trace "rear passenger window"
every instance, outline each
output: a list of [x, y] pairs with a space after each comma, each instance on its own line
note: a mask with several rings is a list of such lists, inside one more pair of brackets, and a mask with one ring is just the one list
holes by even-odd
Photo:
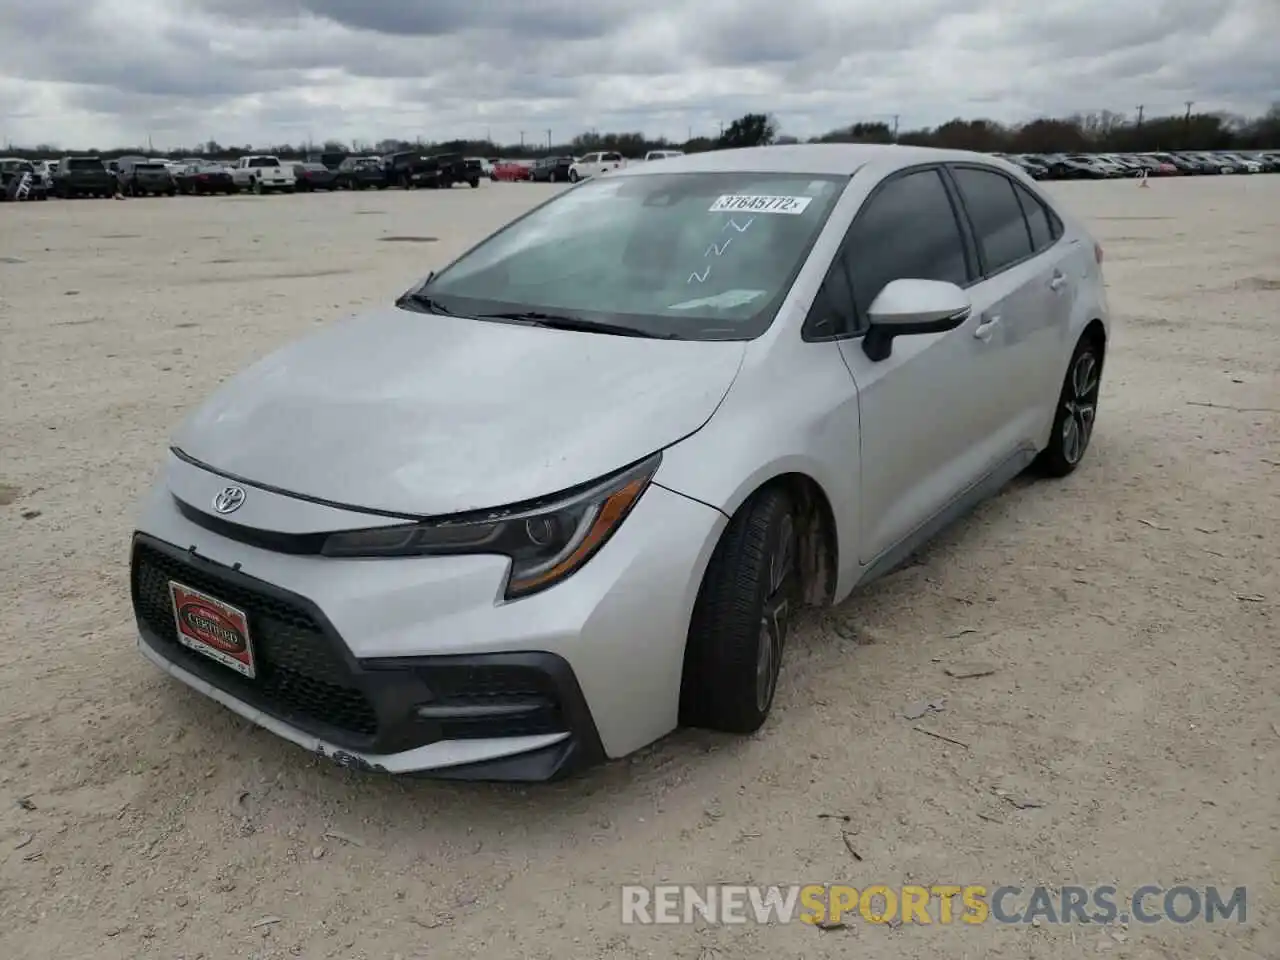
[[984, 273], [990, 275], [1033, 253], [1031, 235], [1015, 190], [1013, 181], [998, 172], [962, 167], [952, 170], [984, 259]]
[[893, 179], [873, 195], [852, 226], [844, 254], [858, 315], [864, 326], [868, 308], [887, 283], [897, 279], [923, 279], [945, 281], [964, 286], [970, 281], [966, 250], [954, 209], [939, 170], [924, 170]]
[[1046, 206], [1025, 187], [1015, 182], [1014, 187], [1027, 221], [1035, 251], [1040, 252], [1053, 244], [1056, 239], [1054, 226]]

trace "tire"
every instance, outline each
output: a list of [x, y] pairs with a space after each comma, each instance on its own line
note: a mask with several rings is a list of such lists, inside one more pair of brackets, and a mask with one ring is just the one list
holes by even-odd
[[1064, 477], [1075, 471], [1085, 455], [1096, 424], [1097, 407], [1104, 359], [1099, 341], [1087, 333], [1077, 345], [1072, 357], [1059, 394], [1048, 445], [1036, 458], [1034, 466], [1041, 474], [1051, 477]]
[[255, 195], [261, 196], [264, 193], [262, 184], [260, 180], [255, 177], [251, 182], [250, 188]]
[[773, 703], [790, 621], [799, 599], [796, 526], [792, 500], [781, 487], [766, 487], [752, 496], [733, 517], [712, 554], [695, 603], [686, 648], [681, 694], [681, 721], [685, 724], [738, 734], [751, 734], [766, 721]]
[[472, 189], [477, 189], [480, 184], [479, 178], [473, 178], [468, 181], [469, 185]]
[[571, 169], [568, 176], [571, 183], [575, 183], [579, 182], [581, 178], [577, 171]]

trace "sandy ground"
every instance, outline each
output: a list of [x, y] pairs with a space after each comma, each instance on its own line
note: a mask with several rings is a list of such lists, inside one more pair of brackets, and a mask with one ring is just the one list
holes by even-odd
[[[793, 643], [772, 721], [746, 741], [682, 732], [634, 757], [549, 788], [451, 785], [354, 775], [322, 763], [165, 679], [135, 652], [125, 561], [134, 503], [158, 465], [168, 429], [222, 377], [320, 323], [393, 296], [457, 249], [546, 196], [544, 187], [485, 183], [480, 190], [291, 197], [60, 202], [0, 206], [0, 255], [26, 262], [0, 262], [0, 859], [0, 955], [7, 958], [278, 957], [871, 958], [1280, 957], [1280, 721], [1276, 645], [1280, 587], [1280, 175], [1051, 187], [1102, 239], [1116, 322], [1097, 435], [1084, 467], [1064, 483], [1019, 483], [948, 535], [916, 565], [827, 613], [811, 615]], [[617, 884], [663, 882], [1009, 883], [1249, 885], [1249, 923], [1146, 927], [875, 926], [622, 927]], [[943, 673], [947, 663], [978, 658], [999, 666], [994, 675], [961, 681]], [[940, 696], [946, 709], [913, 722], [900, 716], [905, 704]], [[961, 747], [914, 731], [919, 725], [964, 743]], [[378, 242], [393, 236], [436, 237], [434, 242]]]

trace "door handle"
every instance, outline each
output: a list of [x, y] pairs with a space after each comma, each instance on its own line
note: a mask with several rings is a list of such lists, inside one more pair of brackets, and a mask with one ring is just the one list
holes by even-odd
[[1049, 283], [1049, 287], [1056, 292], [1062, 289], [1066, 283], [1066, 276], [1059, 271], [1055, 271]]
[[1000, 322], [1000, 315], [992, 315], [983, 319], [974, 330], [973, 335], [975, 338], [986, 342], [990, 340]]

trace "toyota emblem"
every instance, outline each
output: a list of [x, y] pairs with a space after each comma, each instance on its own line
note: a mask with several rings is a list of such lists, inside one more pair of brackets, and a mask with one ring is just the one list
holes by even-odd
[[244, 502], [246, 497], [244, 489], [238, 486], [228, 486], [221, 490], [213, 499], [213, 509], [220, 514], [230, 514], [240, 508]]

